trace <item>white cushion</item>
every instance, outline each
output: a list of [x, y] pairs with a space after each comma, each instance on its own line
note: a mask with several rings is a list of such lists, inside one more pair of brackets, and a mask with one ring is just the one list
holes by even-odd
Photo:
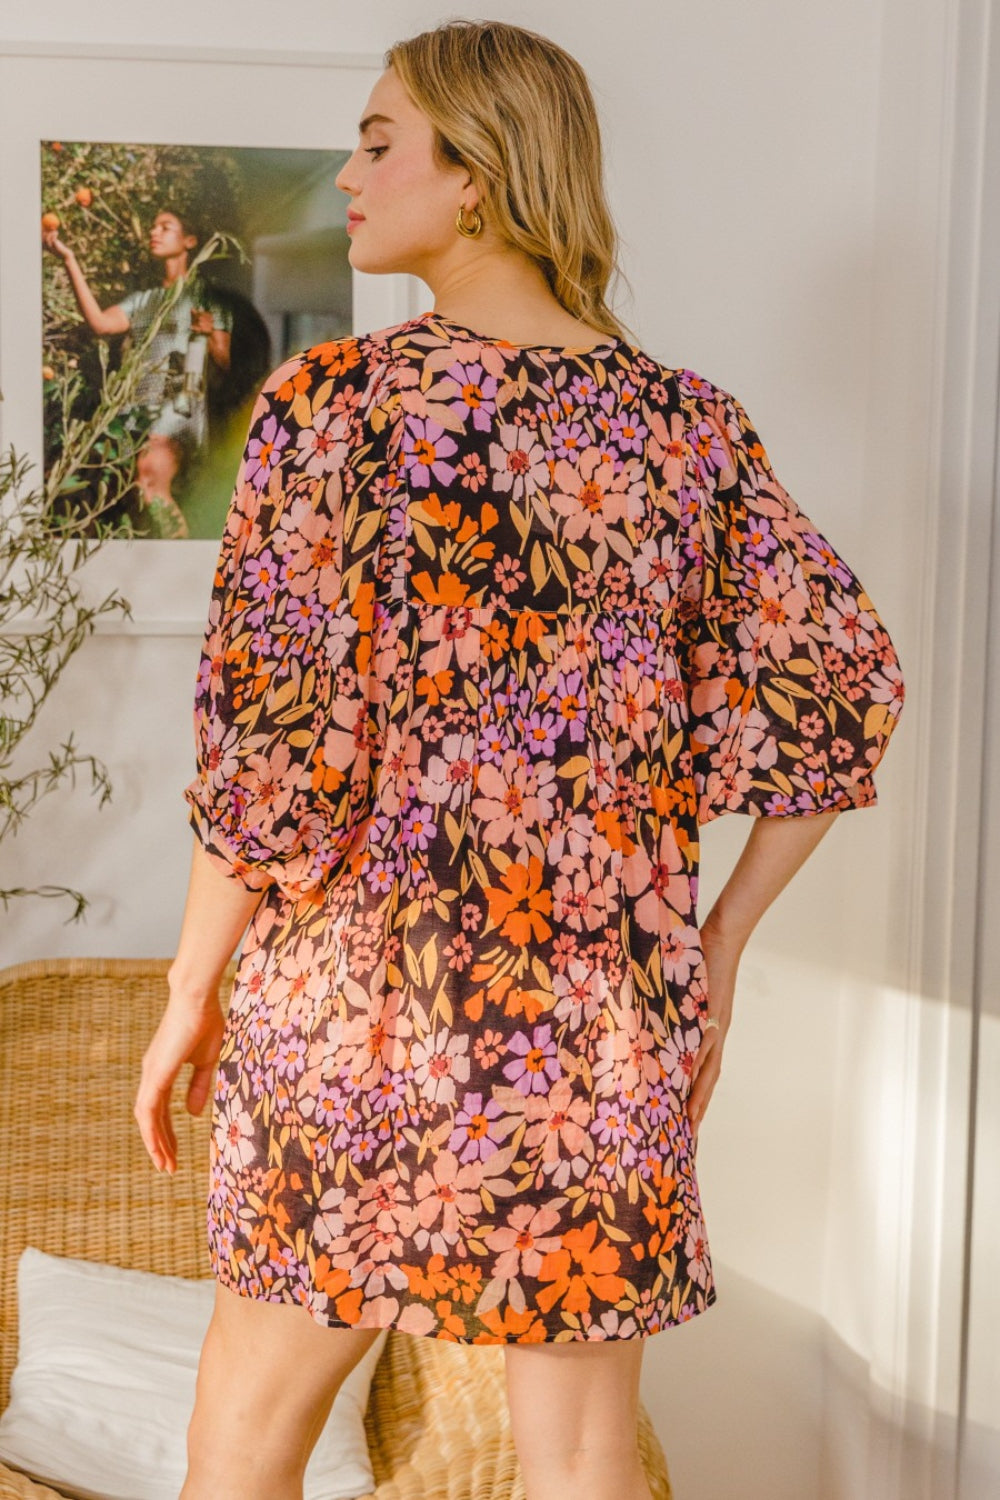
[[[186, 1472], [186, 1431], [193, 1407], [198, 1359], [214, 1302], [215, 1280], [194, 1281], [55, 1256], [27, 1247], [18, 1263], [19, 1359], [11, 1382], [11, 1403], [0, 1418], [0, 1460], [81, 1500], [177, 1500]], [[375, 1487], [364, 1426], [371, 1379], [389, 1330], [384, 1330], [342, 1384], [306, 1471], [305, 1500], [352, 1500]]]

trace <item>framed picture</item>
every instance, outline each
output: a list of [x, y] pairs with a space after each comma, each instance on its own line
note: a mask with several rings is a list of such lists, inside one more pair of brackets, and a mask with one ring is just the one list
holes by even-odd
[[[43, 469], [61, 453], [65, 414], [58, 394], [70, 370], [75, 388], [73, 414], [85, 417], [98, 399], [104, 370], [119, 367], [156, 317], [126, 420], [139, 447], [136, 484], [126, 503], [137, 541], [107, 543], [89, 564], [97, 590], [118, 586], [132, 602], [133, 622], [115, 628], [151, 633], [201, 631], [215, 557], [256, 391], [269, 369], [310, 344], [398, 322], [431, 303], [428, 290], [412, 278], [359, 276], [347, 261], [346, 198], [334, 181], [356, 142], [358, 121], [382, 60], [372, 56], [320, 56], [272, 62], [255, 53], [135, 52], [60, 55], [58, 47], [6, 46], [0, 57], [0, 127], [5, 145], [0, 221], [0, 439]], [[94, 477], [79, 477], [80, 503]], [[212, 256], [184, 276], [207, 246]]]

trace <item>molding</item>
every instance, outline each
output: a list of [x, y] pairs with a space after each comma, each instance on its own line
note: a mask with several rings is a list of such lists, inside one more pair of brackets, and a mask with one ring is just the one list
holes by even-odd
[[215, 65], [325, 68], [369, 70], [383, 68], [382, 54], [371, 53], [301, 52], [276, 52], [266, 49], [174, 46], [158, 44], [69, 43], [52, 40], [42, 42], [20, 41], [0, 41], [0, 56], [89, 60], [202, 63]]

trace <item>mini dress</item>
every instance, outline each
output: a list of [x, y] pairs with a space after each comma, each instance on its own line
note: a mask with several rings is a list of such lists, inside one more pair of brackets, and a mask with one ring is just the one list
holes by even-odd
[[286, 362], [267, 379], [256, 405], [220, 551], [195, 696], [196, 775], [185, 793], [193, 828], [218, 869], [262, 895], [241, 949], [215, 1087], [207, 1225], [213, 1274], [245, 1297], [300, 1305], [329, 1326], [389, 1328], [471, 1344], [644, 1337], [703, 1312], [716, 1296], [686, 1106], [708, 1007], [697, 911], [699, 825], [725, 812], [788, 818], [875, 804], [873, 774], [898, 719], [904, 691], [894, 643], [856, 575], [780, 485], [742, 404], [706, 379], [611, 336], [586, 352], [514, 345], [428, 312], [384, 330], [322, 344]]

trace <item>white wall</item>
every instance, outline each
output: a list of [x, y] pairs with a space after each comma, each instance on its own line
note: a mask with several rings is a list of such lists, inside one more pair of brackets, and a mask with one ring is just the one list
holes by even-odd
[[[909, 707], [880, 779], [880, 808], [844, 819], [761, 925], [747, 958], [724, 1078], [701, 1136], [699, 1166], [721, 1297], [706, 1318], [651, 1341], [642, 1389], [674, 1463], [678, 1500], [741, 1496], [888, 1500], [897, 1490], [872, 1484], [865, 1432], [823, 1433], [822, 1388], [834, 1379], [826, 1339], [843, 1351], [842, 1367], [906, 1385], [906, 1290], [899, 1282], [900, 1236], [908, 1229], [915, 1057], [906, 1049], [919, 999], [913, 978], [927, 770], [921, 759], [928, 657], [926, 614], [936, 497], [932, 487], [940, 217], [948, 152], [949, 0], [842, 0], [719, 0], [696, 8], [618, 0], [612, 26], [603, 0], [532, 4], [495, 0], [487, 13], [545, 31], [574, 51], [592, 76], [604, 120], [609, 184], [634, 296], [619, 309], [652, 353], [704, 373], [745, 401], [784, 483], [855, 565], [897, 639], [909, 685]], [[60, 880], [81, 886], [93, 900], [86, 927], [62, 927], [51, 908], [21, 906], [0, 922], [2, 961], [52, 954], [169, 954], [177, 930], [190, 847], [180, 790], [191, 775], [190, 695], [198, 648], [196, 636], [115, 636], [93, 640], [75, 661], [39, 729], [55, 739], [71, 726], [82, 745], [109, 762], [116, 797], [101, 813], [81, 790], [39, 809], [7, 860], [20, 882]], [[166, 11], [109, 0], [50, 4], [2, 17], [2, 39], [94, 46], [254, 47], [273, 55], [380, 52], [391, 40], [454, 14], [448, 7], [386, 0], [376, 7], [303, 0], [287, 22], [269, 4], [178, 0]], [[705, 830], [705, 909], [747, 827], [735, 818]], [[34, 294], [38, 263], [2, 268]], [[740, 1459], [726, 1467], [725, 1434], [740, 1433]], [[313, 72], [307, 109], [323, 108]]]

